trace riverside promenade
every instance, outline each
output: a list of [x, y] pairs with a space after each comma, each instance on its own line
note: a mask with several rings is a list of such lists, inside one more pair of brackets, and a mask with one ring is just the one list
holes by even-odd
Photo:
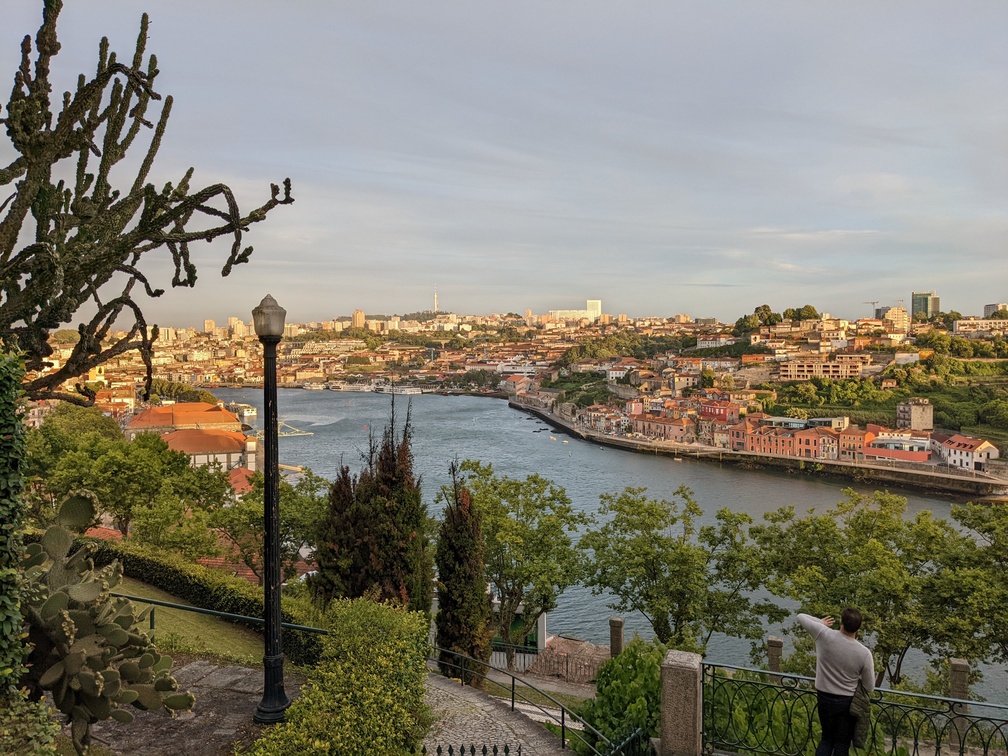
[[633, 452], [718, 463], [754, 470], [762, 469], [781, 470], [814, 476], [838, 478], [864, 484], [876, 484], [932, 493], [940, 492], [971, 500], [1008, 501], [1008, 479], [980, 471], [962, 470], [952, 467], [932, 465], [813, 459], [797, 457], [776, 457], [695, 444], [684, 444], [603, 433], [575, 424], [571, 418], [555, 414], [547, 409], [510, 398], [508, 402], [510, 407], [529, 413], [569, 435], [601, 445]]

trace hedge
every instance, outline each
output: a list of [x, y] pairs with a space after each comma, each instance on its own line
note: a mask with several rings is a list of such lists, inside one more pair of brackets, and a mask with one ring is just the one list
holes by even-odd
[[424, 701], [428, 636], [428, 622], [424, 614], [363, 599], [333, 601], [323, 620], [334, 631], [322, 639], [324, 649], [321, 661], [311, 670], [298, 698], [287, 711], [285, 722], [272, 728], [246, 752], [255, 756], [285, 756], [289, 754], [410, 754], [417, 747], [430, 723], [430, 715]]
[[[86, 540], [95, 543], [97, 549], [93, 557], [96, 568], [118, 560], [122, 563], [124, 575], [154, 586], [194, 606], [251, 617], [264, 617], [264, 600], [263, 589], [243, 579], [193, 563], [178, 555], [154, 551], [147, 547], [131, 543], [78, 538], [77, 546]], [[320, 635], [313, 633], [285, 630], [281, 635], [283, 651], [289, 661], [298, 665], [312, 665], [320, 658], [322, 649]], [[320, 628], [324, 615], [306, 598], [295, 598], [284, 596], [281, 617], [283, 622]], [[30, 531], [25, 537], [26, 541], [37, 540], [42, 534]], [[262, 624], [246, 623], [251, 628], [262, 633]]]
[[22, 672], [25, 652], [22, 636], [21, 609], [20, 601], [22, 587], [21, 560], [23, 555], [22, 528], [24, 509], [22, 498], [26, 460], [25, 429], [20, 409], [24, 369], [19, 356], [0, 353], [0, 699], [15, 695]]
[[22, 689], [5, 698], [0, 704], [0, 753], [39, 756], [57, 756], [56, 739], [61, 727], [51, 716], [53, 712], [46, 700], [34, 701], [28, 700], [26, 691]]

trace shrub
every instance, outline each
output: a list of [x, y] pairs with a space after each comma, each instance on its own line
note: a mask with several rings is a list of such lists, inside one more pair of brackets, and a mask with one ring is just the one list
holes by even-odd
[[323, 657], [311, 672], [299, 698], [288, 709], [285, 722], [274, 727], [246, 753], [262, 756], [279, 756], [293, 753], [304, 754], [359, 753], [406, 754], [418, 745], [429, 723], [429, 714], [424, 703], [428, 622], [425, 615], [388, 604], [379, 604], [367, 599], [335, 600], [326, 612], [325, 625], [333, 631], [323, 638]]
[[55, 739], [60, 730], [59, 724], [51, 718], [52, 710], [46, 701], [29, 701], [26, 691], [22, 689], [12, 694], [0, 704], [0, 752], [7, 754], [55, 755], [57, 751], [55, 745]]
[[[661, 706], [661, 664], [667, 648], [657, 640], [647, 642], [636, 636], [619, 655], [605, 663], [598, 674], [596, 696], [585, 704], [581, 714], [584, 719], [603, 735], [613, 741], [619, 741], [640, 727], [649, 738], [657, 736], [660, 728]], [[588, 752], [584, 744], [576, 741], [575, 748], [582, 752]], [[595, 745], [591, 737], [588, 741]]]
[[0, 699], [16, 691], [16, 684], [23, 670], [24, 645], [21, 636], [21, 577], [19, 569], [22, 551], [22, 526], [24, 511], [22, 499], [26, 461], [25, 429], [19, 414], [19, 404], [24, 370], [19, 357], [5, 354], [0, 356]]

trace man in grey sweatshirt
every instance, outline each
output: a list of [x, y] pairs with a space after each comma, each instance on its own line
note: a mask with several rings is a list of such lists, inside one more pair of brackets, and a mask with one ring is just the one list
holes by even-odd
[[875, 677], [872, 653], [855, 638], [862, 621], [860, 610], [846, 607], [841, 614], [841, 630], [833, 630], [834, 617], [815, 618], [807, 614], [797, 614], [798, 623], [814, 638], [816, 649], [816, 667], [815, 686], [817, 691], [818, 713], [822, 731], [822, 736], [814, 756], [847, 756], [853, 735], [855, 718], [850, 712], [850, 705], [859, 680], [868, 694], [874, 690]]

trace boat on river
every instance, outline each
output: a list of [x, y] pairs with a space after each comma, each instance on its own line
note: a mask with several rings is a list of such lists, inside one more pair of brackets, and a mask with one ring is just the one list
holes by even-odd
[[422, 389], [417, 386], [403, 386], [388, 384], [376, 385], [374, 391], [377, 393], [400, 395], [418, 395], [422, 393]]
[[326, 384], [326, 388], [333, 391], [348, 392], [373, 392], [375, 387], [373, 382], [357, 383], [351, 383], [343, 381], [331, 381]]
[[257, 409], [253, 405], [236, 402], [229, 402], [224, 405], [227, 410], [235, 414], [238, 419], [243, 422], [249, 419], [257, 417]]

